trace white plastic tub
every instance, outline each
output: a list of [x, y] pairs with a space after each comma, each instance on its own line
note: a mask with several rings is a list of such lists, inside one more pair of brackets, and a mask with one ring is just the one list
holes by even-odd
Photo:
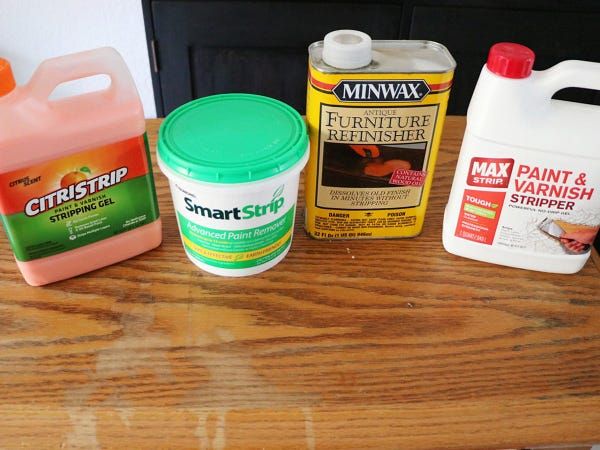
[[161, 170], [168, 177], [183, 246], [188, 258], [201, 269], [214, 274], [226, 276], [244, 276], [260, 273], [274, 266], [284, 258], [291, 247], [298, 190], [299, 176], [308, 159], [308, 138], [303, 120], [295, 110], [279, 101], [260, 96], [244, 94], [226, 94], [203, 98], [187, 104], [174, 111], [164, 122], [159, 133], [158, 160]]

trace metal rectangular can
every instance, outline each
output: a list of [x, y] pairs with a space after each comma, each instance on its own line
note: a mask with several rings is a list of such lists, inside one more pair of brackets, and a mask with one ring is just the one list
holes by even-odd
[[443, 45], [430, 41], [374, 40], [372, 44], [372, 61], [368, 66], [357, 69], [337, 69], [323, 62], [323, 40], [309, 46], [309, 71], [307, 91], [307, 121], [311, 144], [311, 153], [306, 174], [306, 205], [305, 228], [311, 237], [322, 239], [393, 238], [417, 236], [422, 229], [456, 62]]

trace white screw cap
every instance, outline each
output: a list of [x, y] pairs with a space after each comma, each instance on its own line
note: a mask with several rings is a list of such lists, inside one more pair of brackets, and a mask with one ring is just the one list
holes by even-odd
[[370, 36], [365, 33], [354, 30], [337, 30], [329, 33], [325, 36], [322, 57], [324, 62], [333, 67], [343, 69], [355, 69], [369, 65], [372, 59], [372, 44]]

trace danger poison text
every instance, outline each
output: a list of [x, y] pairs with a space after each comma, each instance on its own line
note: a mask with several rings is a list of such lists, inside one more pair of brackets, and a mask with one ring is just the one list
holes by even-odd
[[26, 203], [24, 212], [27, 216], [32, 217], [56, 207], [64, 203], [74, 200], [80, 200], [87, 196], [106, 189], [119, 183], [124, 179], [128, 172], [127, 167], [121, 167], [105, 174], [73, 184], [65, 188], [60, 189], [47, 194], [41, 197], [31, 199]]

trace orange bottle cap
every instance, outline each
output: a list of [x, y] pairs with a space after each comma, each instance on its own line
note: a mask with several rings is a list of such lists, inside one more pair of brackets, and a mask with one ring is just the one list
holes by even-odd
[[10, 64], [7, 60], [0, 58], [0, 96], [4, 96], [10, 92], [14, 89], [16, 85], [12, 70]]

